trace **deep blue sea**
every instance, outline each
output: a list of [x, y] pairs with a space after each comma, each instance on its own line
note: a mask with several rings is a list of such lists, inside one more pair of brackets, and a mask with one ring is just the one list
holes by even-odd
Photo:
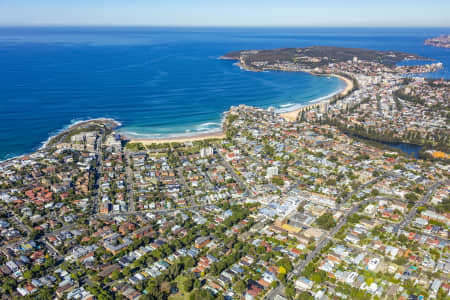
[[432, 58], [444, 63], [445, 68], [432, 76], [449, 78], [450, 74], [450, 50], [423, 46], [423, 39], [450, 32], [450, 28], [410, 28], [406, 29], [374, 28], [154, 28], [55, 28], [4, 28], [0, 32], [0, 160], [34, 151], [52, 135], [77, 121], [101, 117], [113, 118], [124, 124], [119, 130], [135, 136], [153, 137], [190, 134], [209, 131], [219, 128], [223, 114], [231, 105], [246, 104], [262, 107], [274, 106], [278, 109], [288, 109], [331, 94], [342, 88], [343, 83], [335, 78], [316, 77], [305, 73], [267, 72], [254, 73], [242, 70], [230, 61], [217, 60], [222, 55], [233, 50], [326, 45], [404, 51]]

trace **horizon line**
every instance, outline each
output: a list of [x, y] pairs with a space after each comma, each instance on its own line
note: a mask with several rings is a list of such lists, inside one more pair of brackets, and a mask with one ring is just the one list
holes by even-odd
[[153, 28], [427, 28], [450, 29], [450, 25], [416, 25], [412, 26], [404, 25], [337, 25], [332, 26], [322, 25], [178, 25], [138, 24], [55, 24], [51, 23], [47, 24], [42, 23], [42, 24], [0, 24], [0, 28], [11, 27], [96, 27], [100, 28], [115, 27]]

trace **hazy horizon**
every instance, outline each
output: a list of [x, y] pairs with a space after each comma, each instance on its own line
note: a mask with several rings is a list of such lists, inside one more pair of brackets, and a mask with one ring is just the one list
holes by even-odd
[[169, 24], [163, 25], [158, 25], [144, 24], [140, 25], [128, 24], [0, 24], [0, 28], [78, 28], [83, 28], [81, 27], [90, 28], [171, 28], [175, 29], [180, 28], [202, 28], [206, 29], [210, 28], [239, 29], [262, 29], [266, 28], [281, 29], [322, 28], [325, 29], [329, 28], [340, 29], [348, 29], [352, 28], [359, 29], [378, 29], [387, 29], [391, 28], [396, 29], [418, 29], [422, 28], [437, 29], [450, 29], [450, 25], [441, 26], [435, 25], [437, 26], [396, 26], [392, 25], [384, 26], [379, 25], [369, 26], [362, 26], [358, 25], [352, 26], [326, 26], [316, 25], [312, 26], [302, 25], [273, 25], [269, 26], [261, 25], [208, 25], [173, 25]]
[[320, 0], [313, 3], [306, 1], [282, 0], [275, 3], [267, 0], [249, 0], [244, 3], [236, 0], [230, 0], [226, 2], [214, 2], [203, 0], [194, 0], [187, 3], [180, 0], [174, 0], [169, 3], [162, 3], [158, 1], [130, 0], [125, 3], [117, 0], [107, 0], [90, 1], [86, 0], [72, 1], [43, 0], [38, 2], [29, 0], [5, 0], [0, 3], [0, 26], [136, 26], [165, 27], [450, 27], [450, 2], [438, 0], [426, 2], [416, 0], [408, 1], [404, 0], [394, 1], [383, 0], [371, 1], [343, 0], [344, 1]]

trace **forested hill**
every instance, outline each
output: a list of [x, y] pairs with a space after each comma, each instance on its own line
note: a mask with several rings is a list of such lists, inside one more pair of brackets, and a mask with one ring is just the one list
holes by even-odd
[[425, 59], [419, 56], [402, 52], [394, 51], [379, 51], [367, 49], [355, 48], [350, 48], [323, 46], [313, 46], [315, 47], [297, 48], [283, 48], [268, 50], [244, 50], [231, 52], [222, 56], [222, 59], [229, 59], [244, 60], [245, 63], [250, 64], [257, 62], [264, 62], [267, 64], [280, 63], [284, 63], [288, 62], [306, 64], [312, 67], [319, 67], [327, 64], [351, 60], [355, 57], [359, 60], [381, 63], [387, 65], [393, 65], [403, 60], [420, 59]]

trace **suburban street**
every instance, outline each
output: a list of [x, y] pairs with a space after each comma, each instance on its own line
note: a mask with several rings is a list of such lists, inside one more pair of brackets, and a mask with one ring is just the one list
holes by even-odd
[[[359, 208], [364, 206], [372, 202], [382, 200], [392, 200], [392, 197], [372, 197], [358, 203], [350, 210], [346, 212], [340, 221], [328, 234], [323, 234], [315, 249], [307, 255], [306, 259], [297, 264], [293, 269], [291, 273], [288, 274], [287, 279], [288, 281], [292, 280], [294, 276], [299, 276], [303, 270], [322, 250], [334, 237], [341, 228], [347, 223], [348, 217], [358, 212]], [[428, 190], [426, 194], [411, 210], [407, 217], [398, 225], [400, 228], [404, 228], [417, 213], [417, 208], [427, 202], [439, 186], [446, 181], [441, 181], [432, 185]], [[278, 286], [267, 293], [264, 299], [274, 299], [275, 296], [284, 293], [284, 286], [280, 283]], [[375, 182], [387, 174], [383, 174], [383, 175], [360, 187], [360, 189], [364, 189], [367, 185]], [[351, 195], [347, 198], [350, 199]]]
[[444, 180], [438, 182], [434, 184], [428, 189], [427, 193], [423, 196], [421, 200], [415, 203], [415, 205], [411, 209], [408, 214], [402, 221], [401, 223], [397, 225], [394, 229], [394, 233], [395, 231], [399, 236], [401, 230], [407, 227], [413, 218], [416, 216], [418, 207], [422, 206], [429, 201], [431, 197], [437, 189], [438, 187], [447, 182], [448, 184], [449, 180]]
[[102, 144], [102, 140], [103, 139], [99, 138], [96, 144], [97, 161], [95, 170], [96, 174], [95, 178], [96, 178], [94, 186], [94, 190], [92, 198], [93, 200], [92, 210], [93, 214], [96, 214], [98, 210], [98, 205], [101, 199], [99, 199], [100, 195], [99, 191], [100, 175], [102, 174], [103, 170], [103, 159]]
[[249, 190], [247, 186], [242, 180], [236, 173], [230, 164], [224, 159], [220, 153], [217, 153], [221, 161], [223, 166], [226, 168], [227, 172], [229, 172], [233, 178], [245, 192], [247, 192], [248, 195], [252, 195]]
[[128, 202], [129, 204], [128, 211], [132, 213], [135, 212], [135, 206], [134, 191], [133, 176], [132, 171], [130, 166], [131, 162], [130, 153], [128, 150], [125, 150], [125, 154], [127, 162], [126, 167], [127, 188]]

